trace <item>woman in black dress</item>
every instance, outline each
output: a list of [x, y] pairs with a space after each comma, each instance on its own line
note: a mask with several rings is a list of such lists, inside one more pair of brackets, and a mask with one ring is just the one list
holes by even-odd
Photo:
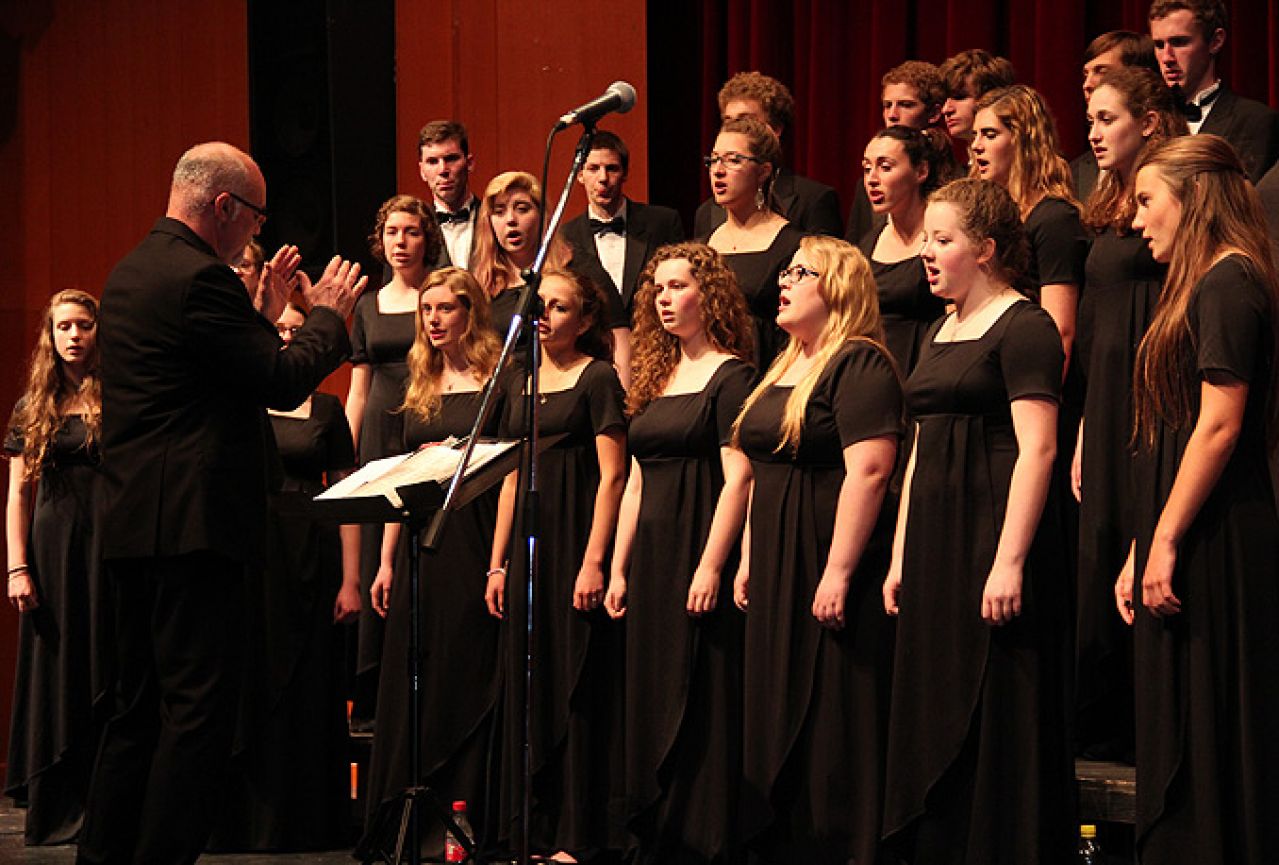
[[80, 829], [91, 769], [105, 715], [112, 642], [109, 635], [111, 608], [99, 562], [95, 507], [99, 475], [97, 442], [100, 431], [101, 401], [96, 345], [97, 301], [76, 289], [55, 293], [45, 311], [29, 369], [26, 388], [13, 413], [3, 449], [10, 461], [6, 525], [9, 601], [20, 614], [17, 669], [14, 684], [5, 794], [27, 806], [23, 841], [29, 845], [74, 843]]
[[[491, 325], [501, 339], [505, 338], [512, 318], [517, 310], [520, 291], [524, 286], [523, 271], [532, 265], [538, 251], [540, 240], [538, 232], [543, 203], [541, 185], [532, 174], [509, 170], [493, 178], [482, 195], [476, 226], [477, 236], [469, 268], [491, 299]], [[571, 257], [571, 249], [557, 234], [548, 251], [544, 269], [565, 269]]]
[[1122, 617], [1135, 624], [1137, 800], [1136, 851], [1140, 863], [1267, 863], [1279, 861], [1279, 745], [1273, 733], [1279, 718], [1279, 634], [1274, 613], [1279, 607], [1279, 530], [1267, 457], [1276, 427], [1275, 364], [1279, 287], [1259, 200], [1232, 148], [1221, 138], [1203, 134], [1173, 139], [1151, 148], [1137, 165], [1135, 227], [1143, 231], [1155, 260], [1170, 266], [1163, 294], [1137, 355], [1134, 388], [1138, 480], [1135, 545], [1115, 588]]
[[[535, 594], [532, 692], [529, 696], [532, 787], [531, 844], [535, 850], [554, 854], [559, 861], [579, 861], [599, 850], [620, 845], [615, 822], [610, 825], [614, 778], [611, 755], [621, 746], [621, 687], [614, 677], [621, 662], [622, 633], [603, 611], [604, 575], [625, 479], [626, 438], [622, 388], [612, 365], [607, 299], [596, 285], [566, 271], [546, 271], [538, 290], [545, 309], [539, 320], [541, 355], [537, 417], [540, 436], [564, 434], [563, 440], [539, 455], [539, 566]], [[528, 613], [525, 586], [507, 593], [507, 558], [510, 554], [520, 575], [526, 574], [518, 540], [510, 550], [516, 508], [517, 474], [510, 474], [502, 487], [485, 599], [492, 616], [511, 619], [514, 634], [522, 634]], [[527, 640], [509, 639], [507, 743], [521, 744], [525, 715], [522, 699]], [[523, 782], [519, 747], [513, 747], [506, 765], [499, 841], [518, 839]], [[502, 435], [515, 439], [524, 434], [527, 378], [512, 375]]]
[[738, 285], [745, 297], [755, 322], [756, 366], [761, 369], [768, 365], [784, 343], [784, 335], [777, 329], [778, 297], [777, 274], [787, 266], [803, 235], [782, 216], [772, 194], [774, 180], [781, 165], [781, 148], [777, 137], [768, 126], [750, 116], [727, 120], [720, 130], [711, 154], [704, 159], [709, 172], [714, 202], [725, 209], [726, 221], [705, 238], [699, 238], [718, 251], [737, 276]]
[[[908, 375], [915, 365], [925, 332], [945, 312], [945, 304], [931, 293], [919, 252], [922, 247], [923, 219], [927, 196], [949, 178], [941, 178], [938, 146], [928, 133], [902, 126], [891, 126], [876, 133], [867, 146], [862, 164], [864, 185], [879, 226], [864, 237], [859, 247], [870, 263], [877, 290], [884, 340], [902, 375]], [[949, 150], [948, 139], [940, 144]]]
[[659, 248], [641, 276], [634, 309], [634, 378], [627, 399], [633, 460], [623, 499], [605, 606], [613, 617], [626, 617], [625, 822], [633, 837], [635, 865], [694, 865], [737, 862], [736, 802], [740, 780], [742, 618], [732, 606], [732, 585], [749, 494], [750, 464], [730, 443], [731, 428], [754, 378], [751, 357], [753, 329], [746, 303], [722, 257], [704, 244], [686, 243]]
[[883, 774], [892, 650], [892, 628], [880, 605], [880, 589], [889, 559], [894, 507], [884, 505], [902, 431], [902, 396], [899, 376], [882, 342], [875, 285], [865, 258], [849, 243], [831, 238], [807, 236], [782, 275], [778, 323], [791, 336], [787, 346], [747, 400], [737, 423], [736, 440], [750, 460], [754, 477], [744, 555], [735, 583], [735, 601], [746, 611], [744, 760], [739, 822], [747, 847], [764, 863], [874, 863], [879, 861]]
[[1132, 760], [1133, 743], [1132, 637], [1113, 614], [1113, 582], [1125, 559], [1134, 530], [1131, 507], [1135, 493], [1132, 474], [1132, 374], [1136, 350], [1154, 312], [1167, 268], [1152, 259], [1147, 243], [1131, 226], [1135, 206], [1132, 196], [1136, 160], [1153, 143], [1188, 132], [1173, 95], [1156, 72], [1138, 68], [1118, 68], [1107, 73], [1089, 97], [1090, 141], [1102, 174], [1085, 210], [1084, 223], [1094, 236], [1086, 265], [1087, 291], [1081, 300], [1077, 365], [1087, 385], [1072, 469], [1072, 489], [1080, 504], [1077, 612], [1075, 740], [1077, 753], [1095, 759]]
[[971, 177], [994, 181], [1007, 189], [1018, 206], [1030, 247], [1030, 259], [1023, 282], [1031, 299], [1037, 301], [1051, 316], [1061, 336], [1067, 367], [1072, 356], [1078, 304], [1083, 285], [1083, 272], [1088, 243], [1080, 221], [1078, 202], [1073, 197], [1069, 165], [1061, 155], [1053, 115], [1040, 94], [1026, 85], [1015, 85], [989, 92], [978, 100], [974, 128], [976, 136], [971, 146]]
[[[349, 752], [343, 677], [343, 640], [336, 624], [355, 620], [359, 613], [358, 530], [317, 521], [306, 513], [311, 498], [347, 473], [355, 461], [354, 448], [340, 399], [317, 391], [292, 412], [269, 411], [272, 432], [283, 471], [282, 487], [272, 495], [269, 511], [265, 570], [250, 582], [252, 596], [247, 599], [245, 638], [247, 663], [235, 748], [232, 757], [233, 782], [226, 796], [223, 817], [210, 845], [212, 849], [277, 851], [334, 849], [350, 841]], [[306, 318], [302, 310], [290, 302], [275, 324], [286, 349]]]
[[[465, 799], [473, 827], [482, 840], [491, 821], [488, 794], [495, 780], [498, 704], [501, 677], [498, 622], [486, 613], [484, 598], [485, 578], [496, 519], [497, 493], [494, 489], [453, 512], [435, 553], [422, 553], [419, 596], [422, 634], [421, 669], [421, 778], [445, 803]], [[495, 370], [500, 348], [489, 322], [488, 296], [468, 272], [454, 266], [429, 273], [419, 296], [416, 339], [409, 353], [401, 451], [469, 433], [479, 406], [479, 392]], [[387, 621], [379, 694], [378, 730], [374, 738], [368, 797], [370, 813], [400, 793], [408, 783], [410, 752], [408, 658], [410, 605], [410, 584], [395, 567], [400, 526], [385, 526], [381, 566], [372, 588], [372, 605]], [[486, 434], [495, 434], [503, 405], [498, 399]]]
[[[414, 196], [396, 195], [380, 206], [369, 241], [374, 256], [388, 265], [393, 278], [379, 290], [366, 292], [357, 302], [351, 324], [352, 370], [345, 408], [360, 465], [401, 452], [402, 443], [402, 416], [396, 411], [403, 400], [406, 371], [405, 358], [414, 340], [414, 318], [419, 288], [444, 243], [431, 208]], [[375, 712], [383, 638], [383, 622], [364, 599], [359, 622], [352, 726], [356, 729], [369, 729]], [[380, 563], [382, 540], [381, 526], [367, 525], [360, 527], [360, 556], [361, 598], [367, 599]]]
[[1069, 663], [1069, 590], [1061, 560], [1060, 533], [1051, 530], [1052, 480], [1063, 350], [1051, 317], [1010, 288], [1028, 257], [1017, 206], [1002, 186], [965, 178], [935, 192], [926, 211], [924, 260], [934, 292], [956, 308], [933, 327], [905, 393], [916, 432], [884, 592], [884, 608], [898, 617], [884, 821], [885, 840], [906, 862], [976, 865], [1029, 865], [1066, 862], [1073, 852], [1073, 768], [1067, 740], [1066, 680]]

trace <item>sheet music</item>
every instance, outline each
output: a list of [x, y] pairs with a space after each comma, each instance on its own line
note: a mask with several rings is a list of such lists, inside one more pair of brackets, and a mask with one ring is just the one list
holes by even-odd
[[[429, 445], [412, 453], [375, 460], [317, 496], [316, 500], [329, 500], [380, 496], [385, 497], [395, 508], [403, 507], [403, 502], [397, 492], [398, 488], [426, 482], [446, 483], [451, 479], [462, 456], [462, 445], [457, 439], [452, 438]], [[519, 444], [518, 440], [477, 442], [468, 465], [468, 475]]]

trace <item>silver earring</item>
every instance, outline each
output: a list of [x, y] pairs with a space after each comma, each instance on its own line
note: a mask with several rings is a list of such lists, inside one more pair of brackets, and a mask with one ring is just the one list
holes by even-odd
[[755, 204], [757, 211], [762, 211], [765, 207], [765, 194], [762, 186], [757, 188], [755, 195]]

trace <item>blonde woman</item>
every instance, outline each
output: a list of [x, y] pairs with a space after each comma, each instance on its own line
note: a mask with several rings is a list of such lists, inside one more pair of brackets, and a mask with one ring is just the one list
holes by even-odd
[[[492, 770], [496, 765], [494, 730], [499, 687], [498, 623], [486, 610], [484, 596], [490, 546], [496, 522], [497, 490], [493, 490], [454, 512], [436, 552], [422, 555], [419, 600], [422, 618], [422, 702], [421, 777], [444, 801], [467, 800], [474, 829], [486, 832]], [[416, 318], [416, 337], [407, 359], [408, 373], [402, 411], [404, 425], [402, 451], [470, 433], [483, 386], [494, 373], [500, 347], [490, 325], [488, 296], [468, 272], [451, 266], [429, 274], [420, 292]], [[371, 813], [406, 787], [409, 776], [409, 692], [405, 666], [408, 655], [410, 606], [409, 583], [394, 569], [400, 526], [390, 523], [384, 530], [381, 565], [371, 591], [372, 608], [387, 621], [379, 690], [377, 731], [371, 762], [368, 800]], [[487, 434], [495, 434], [503, 405], [498, 399]]]
[[883, 341], [875, 283], [865, 256], [842, 240], [807, 236], [781, 275], [778, 323], [790, 340], [746, 403], [737, 422], [736, 441], [751, 461], [753, 484], [745, 554], [735, 582], [735, 601], [746, 611], [744, 760], [740, 824], [749, 828], [745, 842], [763, 862], [872, 863], [878, 861], [884, 752], [892, 649], [890, 624], [880, 608], [878, 589], [888, 565], [892, 516], [883, 506], [895, 464], [902, 427], [902, 397], [898, 374]]

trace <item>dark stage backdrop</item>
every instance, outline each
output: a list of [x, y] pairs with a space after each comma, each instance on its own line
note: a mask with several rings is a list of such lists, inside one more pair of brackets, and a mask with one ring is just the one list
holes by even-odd
[[[583, 0], [394, 0], [394, 81], [384, 65], [352, 61], [353, 41], [371, 38], [362, 29], [326, 15], [326, 28], [297, 28], [288, 46], [273, 43], [250, 23], [246, 0], [175, 3], [162, 0], [0, 0], [0, 363], [0, 418], [6, 417], [18, 393], [40, 312], [52, 291], [75, 286], [97, 294], [112, 264], [137, 242], [164, 208], [169, 174], [178, 155], [194, 142], [218, 138], [246, 147], [268, 131], [255, 121], [250, 136], [251, 55], [300, 50], [304, 32], [336, 40], [326, 85], [343, 99], [395, 90], [394, 172], [402, 192], [426, 193], [416, 173], [415, 133], [423, 121], [455, 115], [472, 125], [478, 183], [507, 168], [537, 169], [547, 128], [559, 114], [620, 78], [633, 82], [642, 100], [634, 113], [606, 122], [628, 139], [634, 153], [630, 189], [637, 197], [681, 207], [687, 220], [706, 189], [700, 159], [714, 139], [717, 89], [730, 73], [755, 67], [790, 84], [799, 102], [799, 123], [785, 142], [796, 169], [838, 186], [846, 207], [859, 177], [861, 148], [878, 123], [878, 80], [885, 70], [908, 57], [937, 61], [964, 47], [987, 47], [1010, 56], [1024, 79], [1045, 91], [1058, 114], [1066, 149], [1073, 154], [1083, 144], [1078, 57], [1092, 35], [1120, 27], [1145, 29], [1146, 0], [707, 0], [630, 0], [604, 5]], [[1279, 102], [1279, 0], [1231, 0], [1234, 19], [1223, 68], [1227, 82], [1246, 95]], [[6, 741], [18, 618], [7, 605], [0, 605], [0, 750]], [[335, 102], [329, 108], [344, 125], [380, 137], [365, 115]], [[555, 175], [564, 170], [572, 135], [557, 150]], [[330, 0], [325, 9], [349, 14], [359, 3]], [[349, 140], [334, 143], [335, 158], [349, 158]], [[283, 177], [274, 171], [268, 177], [283, 199]], [[584, 207], [579, 192], [568, 215]]]
[[[1066, 156], [1073, 157], [1085, 147], [1084, 107], [1080, 90], [1082, 51], [1095, 35], [1118, 28], [1146, 32], [1149, 0], [740, 0], [688, 3], [677, 0], [649, 0], [649, 157], [656, 169], [650, 176], [651, 199], [678, 207], [687, 217], [710, 190], [699, 157], [710, 150], [718, 126], [716, 92], [732, 73], [755, 69], [789, 85], [797, 102], [796, 128], [785, 132], [783, 144], [794, 170], [837, 187], [846, 212], [861, 176], [860, 161], [866, 141], [881, 124], [879, 106], [880, 78], [888, 69], [909, 58], [938, 63], [960, 50], [981, 47], [1010, 58], [1021, 81], [1041, 90], [1055, 113]], [[1279, 106], [1279, 0], [1227, 0], [1232, 22], [1219, 71], [1231, 88], [1247, 96]]]

